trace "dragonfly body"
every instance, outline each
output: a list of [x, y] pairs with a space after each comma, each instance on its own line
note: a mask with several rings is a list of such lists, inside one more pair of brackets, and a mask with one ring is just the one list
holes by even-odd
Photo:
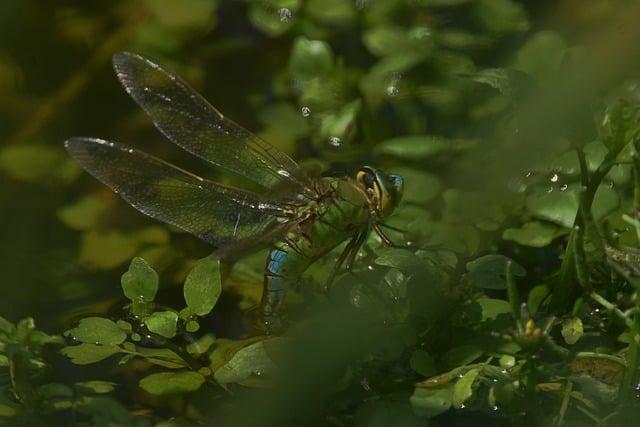
[[285, 154], [225, 117], [177, 76], [167, 71], [154, 62], [137, 54], [124, 52], [114, 55], [113, 61], [116, 74], [129, 94], [148, 114], [157, 128], [174, 143], [198, 157], [214, 165], [225, 168], [254, 182], [261, 190], [253, 192], [216, 183], [133, 148], [112, 142], [93, 138], [71, 138], [65, 142], [66, 149], [89, 172], [110, 187], [132, 206], [149, 216], [181, 228], [214, 246], [219, 258], [234, 259], [243, 254], [261, 248], [270, 248], [265, 267], [264, 290], [261, 307], [263, 322], [268, 328], [278, 323], [279, 311], [286, 291], [312, 263], [344, 241], [349, 241], [330, 274], [331, 279], [345, 261], [349, 267], [370, 231], [375, 230], [384, 241], [389, 242], [380, 229], [380, 221], [392, 213], [402, 197], [403, 181], [399, 175], [386, 174], [377, 169], [365, 166], [358, 171], [355, 178], [311, 178], [304, 176], [297, 164]]
[[324, 178], [319, 183], [318, 187], [324, 188], [313, 207], [303, 209], [300, 222], [294, 225], [284, 237], [273, 245], [269, 252], [265, 267], [263, 300], [261, 305], [263, 320], [269, 324], [278, 323], [277, 315], [287, 289], [298, 281], [300, 276], [311, 264], [348, 239], [369, 231], [370, 208], [366, 193], [351, 179]]

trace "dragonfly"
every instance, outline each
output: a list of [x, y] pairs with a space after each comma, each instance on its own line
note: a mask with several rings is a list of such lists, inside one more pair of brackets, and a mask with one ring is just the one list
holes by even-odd
[[89, 173], [108, 186], [124, 200], [145, 215], [175, 226], [214, 246], [214, 255], [223, 260], [233, 259], [259, 249], [268, 249], [264, 270], [263, 294], [259, 310], [261, 325], [269, 331], [281, 327], [281, 310], [287, 290], [298, 283], [303, 273], [311, 264], [346, 242], [329, 275], [331, 280], [344, 265], [350, 271], [359, 250], [373, 230], [387, 245], [393, 245], [381, 228], [384, 219], [390, 216], [401, 201], [404, 185], [403, 177], [369, 166], [360, 167], [353, 177], [310, 177], [286, 154], [224, 116], [182, 79], [150, 59], [136, 53], [120, 52], [113, 55], [113, 68], [125, 90], [148, 115], [158, 130], [173, 143], [205, 162], [232, 172], [254, 183], [255, 191], [227, 185], [204, 178], [137, 149], [115, 142], [89, 137], [73, 137], [64, 142], [66, 150]]

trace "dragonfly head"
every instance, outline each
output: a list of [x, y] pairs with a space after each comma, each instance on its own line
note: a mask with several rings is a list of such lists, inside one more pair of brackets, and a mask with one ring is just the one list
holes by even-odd
[[404, 186], [404, 180], [402, 176], [394, 174], [386, 174], [380, 170], [369, 166], [362, 166], [356, 174], [356, 182], [366, 193], [372, 203], [373, 207], [379, 216], [383, 218], [389, 216], [395, 209], [398, 205], [402, 197]]

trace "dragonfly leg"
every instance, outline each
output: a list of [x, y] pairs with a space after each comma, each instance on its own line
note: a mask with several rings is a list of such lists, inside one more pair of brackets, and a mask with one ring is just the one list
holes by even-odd
[[324, 285], [325, 292], [329, 292], [334, 279], [340, 269], [349, 255], [355, 243], [358, 239], [358, 236], [356, 236], [350, 240], [344, 249], [339, 256], [330, 273]]

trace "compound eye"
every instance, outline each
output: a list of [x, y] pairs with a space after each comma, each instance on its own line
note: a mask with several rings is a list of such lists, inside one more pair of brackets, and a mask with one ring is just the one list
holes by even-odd
[[375, 179], [375, 175], [370, 170], [364, 169], [358, 172], [356, 177], [358, 182], [365, 188], [370, 189], [374, 187]]

